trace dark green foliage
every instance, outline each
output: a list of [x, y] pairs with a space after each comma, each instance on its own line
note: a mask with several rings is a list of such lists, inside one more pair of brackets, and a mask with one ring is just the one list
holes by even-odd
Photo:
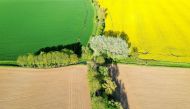
[[109, 37], [113, 37], [120, 38], [124, 40], [125, 40], [128, 45], [128, 49], [129, 48], [131, 47], [131, 43], [129, 42], [129, 38], [127, 34], [126, 33], [122, 31], [117, 31], [109, 30], [104, 32], [104, 36]]
[[124, 32], [117, 31], [109, 30], [107, 31], [105, 31], [104, 34], [105, 36], [110, 37], [118, 37], [122, 38], [122, 39], [127, 41], [128, 43], [129, 40], [128, 35]]
[[92, 109], [123, 109], [120, 103], [112, 100], [108, 100], [107, 98], [99, 96], [96, 96], [92, 98], [92, 103], [93, 101], [92, 105]]
[[107, 107], [107, 103], [105, 101], [103, 97], [99, 96], [97, 96], [99, 97], [96, 96], [92, 97], [91, 101], [92, 99], [92, 109], [109, 109], [105, 107]]
[[130, 55], [132, 56], [130, 57], [137, 59], [139, 54], [138, 48], [136, 47], [132, 47]]
[[103, 75], [103, 77], [108, 77], [109, 75], [108, 68], [103, 66], [99, 66], [99, 69], [98, 70], [101, 75]]
[[74, 54], [74, 52], [70, 50], [66, 49], [63, 50], [59, 52], [60, 51], [48, 52], [49, 53], [42, 52], [38, 55], [29, 54], [24, 56], [19, 56], [17, 60], [18, 65], [24, 67], [42, 68], [49, 68], [58, 67], [74, 64], [78, 63], [78, 58], [76, 54]]
[[82, 53], [82, 44], [80, 42], [76, 42], [78, 43], [75, 43], [67, 45], [61, 45], [50, 47], [42, 48], [36, 52], [35, 51], [35, 55], [39, 55], [41, 52], [48, 53], [49, 52], [60, 51], [64, 49], [64, 50], [67, 49], [71, 50], [80, 57]]
[[116, 85], [114, 81], [112, 81], [111, 76], [110, 78], [109, 72], [107, 67], [99, 64], [97, 69], [94, 69], [93, 65], [96, 65], [96, 63], [94, 64], [89, 64], [88, 67], [88, 74], [90, 90], [91, 97], [92, 103], [92, 109], [123, 109], [120, 103], [116, 101], [113, 95], [113, 93], [116, 89], [117, 86]]
[[96, 92], [102, 88], [102, 87], [99, 80], [97, 79], [98, 75], [94, 69], [93, 69], [91, 65], [88, 65], [88, 77], [90, 89], [90, 93], [92, 97], [95, 96]]

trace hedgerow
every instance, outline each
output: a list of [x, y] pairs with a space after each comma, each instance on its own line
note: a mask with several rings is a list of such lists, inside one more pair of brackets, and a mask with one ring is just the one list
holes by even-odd
[[88, 74], [90, 90], [91, 99], [92, 105], [92, 109], [123, 109], [120, 102], [118, 102], [115, 98], [113, 94], [116, 90], [117, 85], [116, 84], [112, 79], [110, 75], [109, 74], [108, 68], [104, 65], [97, 64], [99, 65], [97, 67], [95, 62], [94, 64], [92, 61], [92, 63], [88, 65], [89, 72]]
[[105, 27], [105, 21], [107, 14], [107, 9], [100, 6], [99, 1], [97, 0], [92, 0], [93, 5], [94, 4], [96, 11], [96, 30], [95, 35], [103, 35]]
[[17, 60], [17, 64], [20, 66], [24, 67], [41, 68], [47, 68], [60, 67], [69, 65], [78, 63], [78, 59], [79, 60], [77, 55], [72, 51], [67, 49], [63, 49], [62, 51], [58, 51], [50, 52], [46, 53], [42, 52], [38, 55], [30, 54], [22, 56], [19, 56]]

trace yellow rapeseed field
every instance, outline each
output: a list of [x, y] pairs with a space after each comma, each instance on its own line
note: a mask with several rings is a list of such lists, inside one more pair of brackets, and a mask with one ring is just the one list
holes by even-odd
[[125, 31], [129, 36], [129, 38], [132, 43], [132, 45], [138, 47], [140, 53], [140, 58], [151, 59], [162, 60], [167, 61], [186, 62], [190, 62], [190, 0], [99, 0], [102, 7], [107, 8], [108, 15], [106, 21], [106, 30]]

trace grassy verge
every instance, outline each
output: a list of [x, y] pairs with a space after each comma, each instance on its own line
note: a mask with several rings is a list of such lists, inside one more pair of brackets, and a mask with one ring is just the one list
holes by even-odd
[[171, 67], [175, 67], [186, 68], [190, 68], [190, 63], [175, 62], [164, 61], [152, 60], [137, 59], [133, 58], [128, 58], [124, 59], [118, 60], [118, 63], [125, 64], [132, 64], [139, 65], [152, 66], [156, 66]]
[[16, 61], [0, 61], [0, 67], [17, 67], [18, 65]]
[[[132, 58], [125, 58], [127, 59], [122, 59], [117, 61], [118, 63], [125, 64], [132, 64], [137, 65], [152, 66], [156, 66], [169, 67], [173, 67], [186, 68], [190, 68], [190, 63], [175, 62], [163, 61], [149, 60], [137, 59], [139, 60]], [[0, 61], [0, 67], [17, 67], [18, 65], [16, 61]], [[79, 62], [79, 64], [86, 64], [86, 62], [84, 60], [80, 59]]]
[[93, 27], [93, 31], [91, 36], [90, 37], [96, 34], [97, 28], [97, 24], [98, 26], [97, 22], [97, 18], [96, 20], [97, 14], [97, 9], [93, 1], [92, 0], [91, 4], [93, 8], [94, 14]]

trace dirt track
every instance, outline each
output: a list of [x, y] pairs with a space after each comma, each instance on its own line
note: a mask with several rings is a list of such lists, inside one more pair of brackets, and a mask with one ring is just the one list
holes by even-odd
[[0, 109], [89, 109], [91, 108], [90, 103], [90, 97], [87, 79], [87, 69], [85, 66], [79, 65], [77, 66], [73, 66], [62, 68], [43, 70], [30, 69], [14, 68], [0, 68]]
[[125, 88], [126, 93], [127, 92], [129, 107], [131, 109], [190, 109], [190, 69], [174, 68], [148, 67], [142, 66], [122, 65], [118, 65], [120, 74], [119, 78], [121, 79], [124, 84]]

